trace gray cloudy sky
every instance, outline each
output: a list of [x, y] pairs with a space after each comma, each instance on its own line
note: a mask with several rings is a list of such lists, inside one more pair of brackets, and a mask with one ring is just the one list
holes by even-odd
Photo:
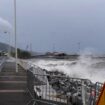
[[[18, 43], [18, 47], [22, 48], [26, 48], [27, 44], [32, 44], [32, 49], [35, 51], [42, 51], [40, 52], [47, 51], [51, 51], [54, 49], [57, 51], [74, 52], [78, 51], [78, 43], [81, 42], [81, 49], [89, 48], [93, 48], [98, 51], [103, 52], [105, 51], [105, 4], [105, 0], [17, 0], [17, 27]], [[12, 24], [13, 24], [13, 0], [0, 0], [0, 17], [1, 17], [7, 20]], [[2, 41], [8, 43], [8, 36], [2, 35], [0, 33], [0, 41]], [[55, 46], [55, 48], [52, 47]]]

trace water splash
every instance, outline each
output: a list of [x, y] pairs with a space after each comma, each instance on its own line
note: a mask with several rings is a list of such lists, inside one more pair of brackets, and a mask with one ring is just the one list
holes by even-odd
[[49, 71], [58, 70], [56, 71], [61, 71], [70, 76], [70, 77], [74, 77], [88, 79], [92, 81], [93, 82], [104, 82], [105, 80], [105, 59], [98, 59], [92, 58], [91, 54], [82, 54], [78, 59], [73, 61], [69, 60], [64, 60], [48, 59], [43, 59], [35, 60], [33, 61], [35, 65], [36, 65], [40, 67]]
[[2, 18], [0, 18], [0, 33], [11, 33], [12, 31], [12, 25], [6, 20]]

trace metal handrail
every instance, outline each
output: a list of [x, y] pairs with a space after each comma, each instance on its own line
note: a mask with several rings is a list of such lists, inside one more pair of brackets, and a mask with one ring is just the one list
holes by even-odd
[[[21, 63], [25, 65], [24, 66], [28, 68], [28, 70], [26, 69], [28, 71], [32, 73], [33, 81], [34, 82], [30, 85], [34, 85], [32, 86], [34, 87], [32, 92], [36, 92], [35, 88], [37, 87], [42, 88], [40, 87], [45, 88], [47, 88], [46, 90], [46, 91], [43, 92], [46, 92], [46, 93], [43, 93], [47, 96], [46, 97], [48, 96], [46, 95], [49, 94], [49, 99], [47, 100], [51, 100], [50, 95], [51, 97], [51, 93], [49, 93], [48, 93], [47, 92], [48, 91], [50, 92], [50, 89], [47, 89], [50, 88], [52, 88], [48, 81], [48, 79], [45, 80], [40, 78], [44, 77], [46, 78], [50, 76], [54, 78], [57, 77], [58, 79], [63, 78], [70, 78], [71, 82], [73, 79], [74, 83], [75, 81], [78, 82], [80, 81], [81, 83], [81, 87], [82, 91], [81, 89], [82, 99], [83, 105], [94, 105], [96, 102], [98, 94], [100, 90], [101, 89], [97, 90], [97, 88], [98, 84], [101, 84], [102, 86], [102, 83], [98, 83], [97, 81], [96, 85], [95, 83], [93, 84], [90, 80], [86, 79], [79, 78], [75, 78], [71, 77], [73, 78], [63, 76], [51, 75], [44, 73], [44, 70], [39, 67], [35, 65], [30, 65], [32, 64], [27, 62], [23, 62]], [[92, 98], [93, 103], [89, 102], [90, 100], [91, 102], [91, 94], [93, 87], [93, 85], [96, 93], [97, 91], [96, 95], [97, 94], [94, 98], [93, 100]], [[36, 78], [41, 81], [43, 82], [45, 81], [47, 82], [39, 85], [37, 85], [35, 84], [35, 80]], [[41, 102], [42, 100], [39, 99], [35, 97], [32, 97], [32, 101], [31, 99], [30, 102], [33, 101], [33, 102], [37, 102], [37, 100]], [[86, 86], [85, 81], [88, 81], [90, 84], [90, 86]], [[60, 100], [56, 98], [57, 99], [53, 99], [56, 101]], [[32, 93], [32, 96], [34, 96], [34, 93]], [[62, 95], [63, 94], [58, 95], [61, 97]], [[49, 87], [46, 86], [49, 85]], [[31, 91], [30, 92], [31, 94]], [[90, 92], [87, 92], [88, 91]]]
[[2, 69], [3, 68], [7, 58], [5, 57], [4, 56], [0, 63], [0, 73]]
[[50, 102], [48, 102], [41, 100], [37, 99], [34, 94], [34, 75], [31, 71], [27, 70], [27, 77], [28, 75], [27, 79], [28, 77], [27, 82], [27, 89], [32, 99], [26, 104], [29, 105], [33, 100], [33, 105], [36, 105], [38, 101], [39, 102], [46, 103], [50, 105], [58, 105]]

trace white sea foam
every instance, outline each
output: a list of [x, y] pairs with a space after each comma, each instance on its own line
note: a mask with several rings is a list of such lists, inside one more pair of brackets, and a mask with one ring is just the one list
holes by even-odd
[[49, 71], [51, 71], [56, 70], [61, 71], [70, 76], [70, 77], [74, 77], [81, 78], [89, 79], [94, 82], [104, 82], [105, 80], [105, 60], [99, 59], [94, 59], [90, 56], [92, 55], [88, 55], [88, 56], [85, 54], [81, 55], [78, 59], [79, 60], [70, 61], [72, 60], [63, 60], [49, 59], [45, 59], [31, 60], [35, 63], [34, 64], [40, 67]]

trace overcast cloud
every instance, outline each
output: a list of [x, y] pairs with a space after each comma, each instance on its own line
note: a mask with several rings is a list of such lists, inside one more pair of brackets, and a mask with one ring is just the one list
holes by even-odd
[[[81, 43], [80, 48], [81, 46], [81, 49], [89, 48], [93, 48], [96, 50], [104, 53], [105, 49], [105, 0], [17, 0], [17, 27], [18, 43], [18, 47], [23, 48], [25, 49], [27, 45], [32, 44], [32, 49], [35, 51], [45, 52], [46, 51], [51, 51], [54, 49], [57, 51], [73, 52], [77, 52], [78, 50], [78, 45], [79, 41]], [[0, 17], [1, 17], [7, 20], [13, 25], [13, 0], [0, 0]], [[8, 43], [7, 42], [8, 38], [9, 37], [4, 35], [0, 34], [0, 41]], [[14, 38], [12, 34], [12, 42]]]

